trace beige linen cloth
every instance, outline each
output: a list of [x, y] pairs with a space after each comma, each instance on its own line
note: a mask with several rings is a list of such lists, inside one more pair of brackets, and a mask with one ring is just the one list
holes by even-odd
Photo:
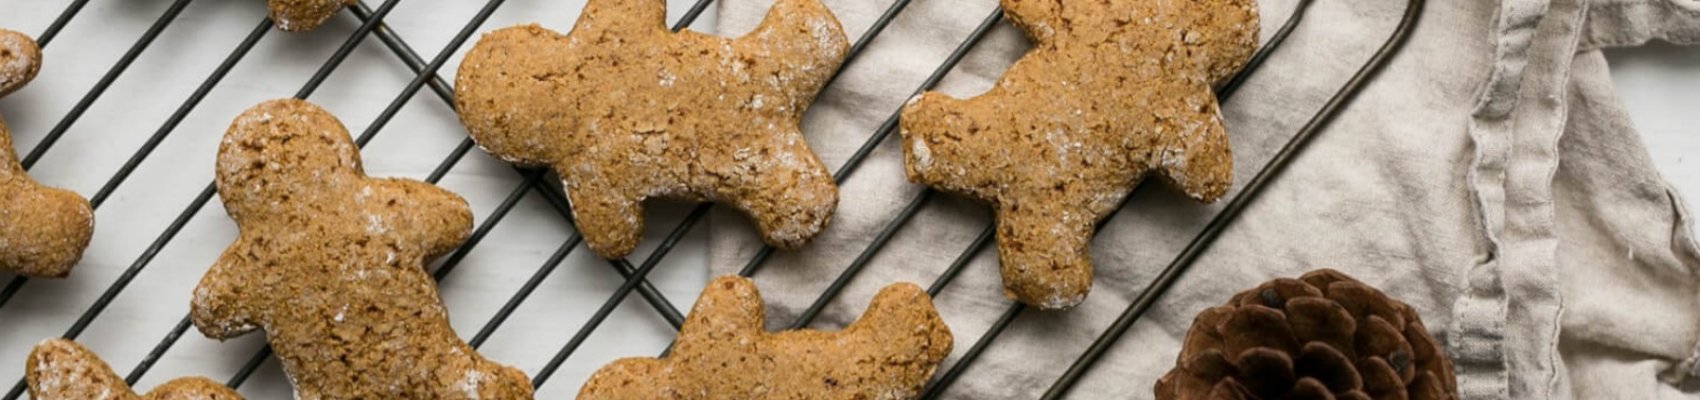
[[[1661, 40], [1700, 42], [1700, 0], [1431, 0], [1410, 44], [1078, 385], [1071, 398], [1150, 398], [1154, 381], [1172, 366], [1182, 336], [1196, 313], [1260, 282], [1327, 266], [1350, 273], [1415, 306], [1456, 359], [1462, 393], [1470, 399], [1700, 399], [1700, 258], [1683, 203], [1657, 174], [1614, 92], [1600, 48]], [[1133, 199], [1095, 240], [1096, 283], [1085, 304], [1065, 312], [1026, 311], [948, 391], [949, 399], [1035, 399], [1065, 370], [1222, 206], [1197, 204], [1165, 188]], [[1403, 0], [1318, 0], [1288, 43], [1224, 106], [1241, 186], [1349, 78], [1391, 32], [1407, 2]], [[915, 0], [808, 112], [803, 131], [828, 165], [837, 168], [893, 113], [946, 55], [998, 6], [995, 0]], [[778, 253], [755, 277], [769, 303], [769, 326], [789, 325], [922, 188], [905, 180], [895, 134], [842, 186], [842, 201], [830, 229], [801, 250]], [[835, 329], [859, 315], [875, 291], [896, 281], [930, 284], [992, 220], [985, 205], [941, 194], [924, 208], [825, 311], [813, 327]], [[935, 301], [958, 339], [952, 365], [1011, 303], [1002, 296], [995, 249], [986, 249]], [[949, 75], [940, 90], [968, 97], [986, 89], [1029, 44], [1005, 23]], [[744, 217], [720, 207], [713, 216], [711, 264], [716, 274], [736, 273], [761, 246]], [[757, 23], [772, 0], [724, 0], [720, 8], [721, 34], [742, 35]], [[856, 39], [894, 0], [826, 0]], [[1290, 16], [1295, 0], [1262, 0], [1264, 38]]]

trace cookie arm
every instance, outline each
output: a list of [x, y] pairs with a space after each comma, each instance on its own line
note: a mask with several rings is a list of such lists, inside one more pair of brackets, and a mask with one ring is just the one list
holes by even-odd
[[389, 218], [397, 225], [389, 227], [387, 232], [401, 238], [396, 245], [406, 247], [419, 246], [418, 253], [407, 253], [423, 255], [427, 261], [450, 251], [462, 244], [472, 231], [473, 217], [466, 201], [459, 195], [431, 184], [407, 179], [391, 178], [374, 180], [383, 183], [371, 185], [382, 189], [383, 204], [389, 204]]
[[709, 283], [694, 305], [681, 329], [675, 344], [674, 354], [690, 354], [700, 349], [725, 350], [713, 343], [700, 343], [706, 339], [735, 342], [738, 338], [759, 336], [764, 333], [765, 313], [764, 304], [753, 282], [748, 279], [735, 276], [722, 276]]
[[[875, 337], [877, 343], [883, 343], [898, 351], [893, 356], [904, 358], [919, 356], [922, 360], [911, 360], [915, 366], [935, 365], [949, 355], [954, 341], [950, 330], [938, 313], [931, 299], [923, 289], [911, 283], [900, 283], [887, 286], [876, 295], [862, 315], [845, 330], [854, 334], [866, 334]], [[924, 383], [931, 374], [922, 374], [917, 386]]]
[[244, 239], [238, 239], [239, 243], [230, 247], [208, 271], [195, 289], [191, 306], [191, 320], [205, 336], [217, 339], [224, 339], [244, 334], [257, 329], [248, 301], [248, 296], [264, 295], [248, 287], [247, 277], [241, 275], [247, 263], [238, 252], [247, 250]]
[[903, 109], [900, 122], [906, 173], [909, 180], [946, 191], [970, 196], [985, 201], [996, 201], [1000, 184], [998, 171], [1009, 162], [1011, 151], [1005, 140], [995, 137], [1004, 133], [993, 131], [993, 127], [1008, 123], [996, 119], [1007, 117], [1008, 112], [997, 107], [1003, 96], [995, 91], [964, 101], [938, 92], [928, 92], [911, 100]]
[[[37, 345], [31, 353], [26, 366], [26, 382], [32, 398], [39, 400], [131, 399], [139, 398], [105, 362], [85, 348], [71, 341], [62, 339], [49, 339]], [[241, 400], [242, 396], [229, 388], [204, 378], [177, 378], [156, 388], [141, 399], [151, 400]]]
[[706, 353], [752, 351], [763, 334], [764, 307], [758, 291], [750, 280], [735, 276], [722, 276], [710, 282], [698, 298], [681, 328], [668, 359], [640, 358], [622, 359], [600, 368], [581, 388], [577, 398], [581, 400], [610, 400], [672, 398], [695, 398], [700, 392], [699, 382], [688, 378], [674, 379], [674, 374], [688, 374], [688, 366], [671, 360], [690, 360]]
[[1165, 122], [1176, 128], [1167, 130], [1170, 135], [1161, 139], [1164, 146], [1156, 153], [1155, 161], [1160, 169], [1160, 176], [1166, 183], [1198, 201], [1212, 202], [1223, 196], [1232, 185], [1233, 159], [1226, 131], [1215, 95], [1202, 83], [1197, 83], [1188, 95], [1175, 97], [1175, 101], [1182, 102], [1170, 108], [1176, 110], [1175, 121]]

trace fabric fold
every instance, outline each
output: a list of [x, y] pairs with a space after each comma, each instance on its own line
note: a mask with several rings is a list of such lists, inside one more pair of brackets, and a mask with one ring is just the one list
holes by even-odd
[[1580, 49], [1585, 50], [1643, 45], [1653, 40], [1662, 40], [1685, 45], [1700, 44], [1700, 0], [1594, 0], [1588, 13], [1587, 29]]

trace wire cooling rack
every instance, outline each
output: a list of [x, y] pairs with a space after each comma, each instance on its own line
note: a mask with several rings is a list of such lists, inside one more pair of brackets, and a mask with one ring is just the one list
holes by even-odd
[[[1399, 26], [1374, 56], [1343, 86], [1248, 184], [1137, 297], [1119, 318], [1056, 381], [1043, 398], [1061, 398], [1147, 310], [1284, 167], [1329, 122], [1401, 47], [1420, 18], [1425, 0], [1410, 0]], [[363, 149], [424, 88], [452, 109], [453, 89], [441, 76], [443, 67], [484, 25], [506, 0], [488, 0], [430, 60], [424, 58], [383, 22], [400, 0], [385, 0], [374, 9], [364, 2], [348, 9], [361, 23], [294, 96], [306, 100], [369, 38], [374, 37], [415, 76], [355, 139]], [[683, 320], [679, 302], [668, 298], [647, 278], [710, 211], [709, 203], [694, 206], [648, 256], [636, 263], [626, 259], [607, 260], [607, 266], [624, 278], [622, 283], [532, 377], [534, 386], [543, 387], [633, 291], [675, 330]], [[141, 166], [273, 28], [271, 20], [262, 20], [89, 200], [99, 208]], [[85, 333], [178, 236], [217, 192], [209, 182], [133, 262], [119, 274], [61, 335], [74, 340]], [[447, 278], [529, 194], [538, 194], [557, 215], [571, 224], [570, 208], [559, 187], [549, 181], [547, 171], [514, 169], [520, 180], [492, 212], [484, 216], [464, 245], [436, 264], [432, 276], [440, 282]], [[192, 0], [175, 0], [84, 96], [21, 160], [27, 170], [42, 158], [186, 8]], [[791, 328], [806, 327], [936, 193], [925, 189], [902, 210], [800, 316]], [[492, 336], [583, 241], [575, 232], [569, 235], [468, 341], [475, 348], [486, 344]], [[933, 380], [921, 397], [938, 398], [970, 369], [982, 353], [1026, 308], [1015, 302], [968, 351]], [[973, 30], [918, 88], [916, 93], [933, 88], [1003, 19], [1002, 11], [993, 11]], [[1295, 11], [1241, 74], [1217, 90], [1221, 98], [1229, 98], [1297, 26], [1312, 0], [1299, 0]], [[157, 364], [192, 325], [186, 314], [124, 375], [127, 383], [135, 384]], [[842, 184], [897, 128], [895, 111], [833, 175]], [[944, 290], [976, 254], [982, 252], [995, 234], [990, 223], [973, 242], [927, 289], [933, 296]], [[856, 59], [912, 1], [897, 0], [854, 42], [843, 68], [857, 67]], [[74, 0], [37, 39], [45, 49], [83, 11], [89, 0]], [[436, 165], [425, 181], [438, 184], [475, 146], [467, 137]], [[270, 348], [261, 348], [228, 378], [226, 384], [240, 389], [270, 356]], [[714, 0], [697, 0], [672, 27], [676, 30], [692, 25]], [[0, 291], [1, 310], [32, 280], [14, 276]], [[775, 252], [766, 246], [748, 262], [739, 275], [754, 276]], [[15, 400], [25, 392], [21, 376], [2, 400]]]

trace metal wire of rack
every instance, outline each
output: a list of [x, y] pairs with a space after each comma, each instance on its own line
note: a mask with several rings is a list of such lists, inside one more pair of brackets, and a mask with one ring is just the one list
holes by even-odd
[[[1350, 79], [1153, 281], [1124, 312], [1045, 394], [1045, 399], [1062, 398], [1103, 355], [1177, 279], [1258, 194], [1399, 51], [1420, 19], [1425, 0], [1409, 0], [1406, 13], [1391, 36], [1368, 62]], [[373, 35], [416, 75], [355, 142], [363, 148], [419, 91], [427, 87], [442, 101], [453, 107], [453, 89], [438, 72], [506, 0], [489, 0], [428, 63], [382, 20], [400, 1], [386, 0], [375, 9], [362, 1], [349, 10], [362, 23], [294, 96], [303, 100], [312, 95], [364, 40]], [[645, 278], [706, 215], [712, 205], [698, 204], [636, 268], [628, 259], [608, 260], [609, 266], [623, 277], [623, 283], [532, 380], [540, 388], [634, 290], [675, 330], [684, 320], [677, 307]], [[160, 145], [273, 27], [270, 19], [263, 19], [89, 201], [98, 208]], [[27, 170], [36, 163], [182, 12], [192, 0], [176, 0], [21, 162]], [[570, 225], [572, 218], [567, 200], [559, 187], [544, 181], [548, 171], [514, 169], [523, 178], [459, 249], [441, 261], [433, 272], [434, 279], [443, 281], [524, 197], [535, 190]], [[217, 193], [210, 183], [61, 336], [71, 340], [79, 336], [152, 261]], [[933, 190], [924, 190], [905, 207], [794, 322], [792, 328], [806, 327], [859, 274], [892, 237], [936, 194]], [[577, 233], [571, 234], [468, 342], [476, 348], [485, 342], [583, 240]], [[1014, 303], [969, 350], [928, 386], [922, 397], [929, 399], [941, 396], [1025, 308]], [[1001, 10], [994, 9], [924, 81], [915, 94], [934, 88], [1004, 18]], [[1228, 98], [1292, 32], [1313, 0], [1299, 0], [1293, 15], [1239, 75], [1218, 90], [1219, 97]], [[896, 130], [898, 115], [895, 111], [833, 175], [841, 185]], [[909, 4], [912, 0], [896, 0], [851, 47], [847, 60], [826, 84], [831, 85]], [[185, 315], [124, 378], [128, 384], [135, 384], [186, 333], [191, 321]], [[975, 255], [984, 250], [995, 233], [991, 225], [926, 289], [934, 297], [947, 287]], [[36, 40], [44, 48], [81, 12], [89, 0], [74, 0]], [[475, 145], [467, 137], [441, 161], [425, 181], [437, 184]], [[226, 383], [239, 388], [271, 354], [268, 346], [253, 356]], [[752, 277], [776, 251], [773, 247], [762, 247], [738, 274]], [[690, 26], [714, 0], [698, 0], [673, 26], [674, 31]], [[16, 276], [0, 292], [1, 308], [30, 280]], [[26, 389], [21, 378], [1, 400], [16, 400]]]

